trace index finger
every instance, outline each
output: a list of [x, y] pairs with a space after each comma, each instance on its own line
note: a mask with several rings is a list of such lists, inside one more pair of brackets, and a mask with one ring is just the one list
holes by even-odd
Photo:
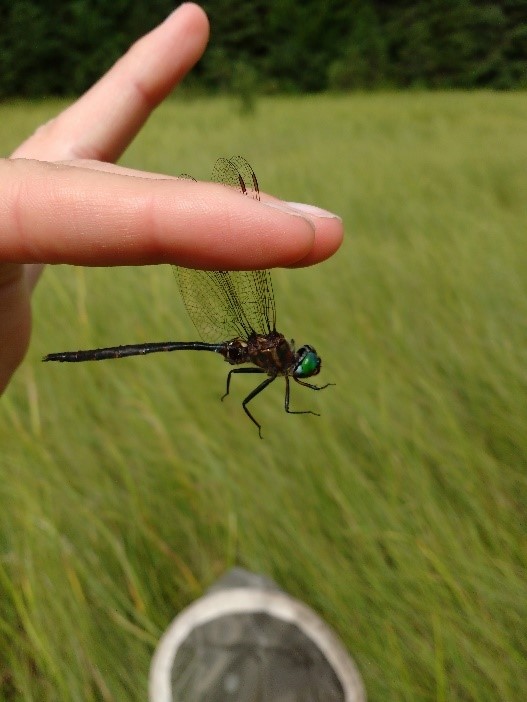
[[256, 201], [222, 185], [170, 178], [155, 177], [136, 171], [133, 176], [124, 174], [119, 167], [105, 165], [103, 170], [23, 160], [0, 160], [0, 261], [12, 263], [67, 263], [79, 265], [138, 265], [169, 262], [194, 268], [213, 269], [255, 269], [290, 265], [313, 256], [320, 261], [337, 248], [342, 234], [340, 219], [330, 218], [316, 226], [311, 218], [279, 201]]

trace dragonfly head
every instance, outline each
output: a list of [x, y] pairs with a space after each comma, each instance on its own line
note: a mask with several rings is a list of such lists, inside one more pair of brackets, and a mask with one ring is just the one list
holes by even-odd
[[307, 378], [319, 374], [321, 367], [321, 360], [314, 348], [308, 345], [304, 345], [296, 352], [296, 363], [294, 367], [292, 375], [296, 378]]

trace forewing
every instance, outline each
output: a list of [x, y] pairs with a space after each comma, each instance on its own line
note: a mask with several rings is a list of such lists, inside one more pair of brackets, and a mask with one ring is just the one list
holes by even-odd
[[[174, 267], [184, 302], [189, 315], [202, 338], [212, 342], [223, 341], [236, 337], [246, 338], [252, 333], [268, 334], [275, 329], [275, 306], [271, 279], [269, 271], [205, 271]], [[236, 189], [242, 194], [259, 200], [259, 189], [256, 177], [250, 164], [241, 156], [236, 156], [230, 159], [222, 158], [217, 160], [212, 173], [212, 180]]]

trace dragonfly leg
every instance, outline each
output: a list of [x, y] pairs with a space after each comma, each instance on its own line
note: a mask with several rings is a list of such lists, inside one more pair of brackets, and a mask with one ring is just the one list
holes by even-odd
[[334, 386], [336, 384], [334, 383], [328, 383], [322, 386], [319, 386], [305, 382], [295, 377], [292, 378], [298, 383], [304, 386], [314, 390], [322, 390], [330, 386]]
[[230, 370], [227, 377], [226, 390], [225, 394], [221, 398], [222, 402], [229, 394], [230, 389], [231, 375], [234, 373], [258, 373], [260, 374], [265, 372], [263, 369], [251, 367], [252, 368], [237, 368]]
[[[320, 416], [319, 414], [313, 411], [309, 410], [298, 411], [294, 410], [290, 410], [290, 377], [286, 375], [285, 377], [286, 385], [285, 400], [284, 405], [286, 413], [299, 414], [311, 414], [315, 416]], [[302, 385], [310, 388], [316, 390], [324, 389], [326, 387], [331, 384], [325, 385], [321, 387], [310, 384], [299, 380], [295, 378], [294, 380]]]
[[[262, 440], [261, 426], [247, 408], [247, 404], [266, 388], [266, 387], [276, 379], [276, 376], [272, 376], [267, 378], [259, 385], [246, 397], [242, 403], [242, 406], [246, 414], [251, 420], [258, 428], [260, 437]], [[240, 369], [241, 372], [243, 370], [256, 372], [257, 369]]]

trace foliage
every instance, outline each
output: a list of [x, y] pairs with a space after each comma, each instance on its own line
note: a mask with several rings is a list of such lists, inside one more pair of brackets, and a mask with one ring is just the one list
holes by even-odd
[[[484, 87], [503, 89], [527, 85], [527, 0], [503, 0], [499, 2], [472, 0], [403, 0], [395, 4], [380, 0], [325, 0], [281, 0], [241, 2], [230, 0], [203, 0], [211, 21], [212, 33], [209, 50], [189, 81], [202, 91], [236, 91], [240, 64], [259, 78], [263, 92], [290, 92], [393, 87], [469, 88]], [[109, 3], [99, 0], [52, 0], [44, 4], [38, 0], [0, 0], [0, 96], [74, 95], [84, 91], [137, 38], [151, 28], [174, 8], [171, 0], [149, 0], [148, 4], [122, 0]]]

